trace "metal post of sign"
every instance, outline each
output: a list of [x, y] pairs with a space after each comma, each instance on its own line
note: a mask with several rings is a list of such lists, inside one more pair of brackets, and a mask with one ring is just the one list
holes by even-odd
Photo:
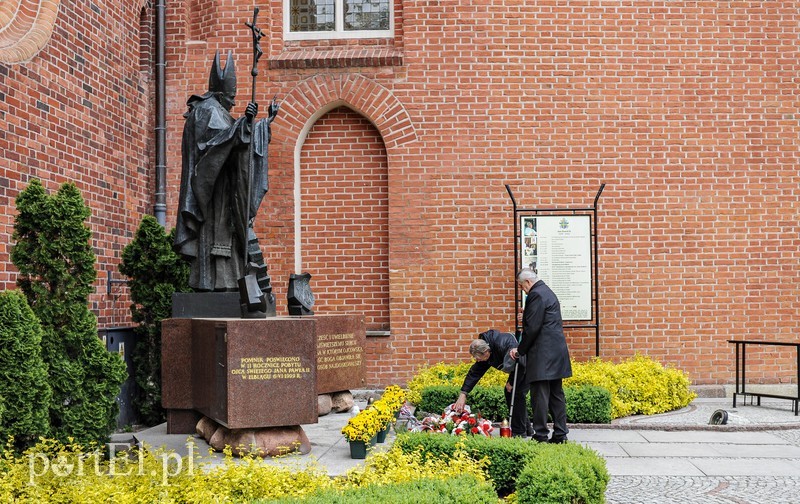
[[598, 202], [606, 184], [602, 183], [595, 197], [592, 207], [568, 208], [519, 208], [516, 200], [509, 184], [504, 185], [513, 204], [514, 256], [514, 290], [515, 294], [514, 313], [514, 320], [515, 332], [519, 341], [521, 333], [521, 324], [518, 316], [521, 303], [519, 290], [516, 285], [516, 275], [519, 270], [521, 259], [518, 255], [520, 253], [518, 245], [520, 238], [520, 231], [518, 227], [519, 214], [541, 215], [546, 213], [579, 215], [592, 214], [593, 262], [593, 278], [591, 283], [593, 290], [594, 324], [565, 324], [564, 327], [568, 329], [589, 328], [595, 328], [595, 356], [600, 357], [600, 306], [598, 236]]
[[518, 342], [520, 341], [521, 333], [519, 329], [518, 318], [518, 308], [520, 303], [519, 294], [519, 290], [516, 284], [516, 275], [519, 270], [519, 264], [517, 252], [517, 241], [518, 237], [517, 218], [517, 202], [511, 190], [510, 185], [506, 184], [505, 187], [513, 204], [514, 225], [513, 223], [514, 231], [514, 268], [513, 273], [514, 279], [513, 283], [515, 296], [514, 309], [514, 316], [515, 336]]

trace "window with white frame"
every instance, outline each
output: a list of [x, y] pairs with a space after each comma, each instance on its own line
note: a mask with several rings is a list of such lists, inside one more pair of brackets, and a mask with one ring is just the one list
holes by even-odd
[[360, 38], [385, 38], [393, 36], [393, 0], [284, 0], [284, 35], [287, 40]]

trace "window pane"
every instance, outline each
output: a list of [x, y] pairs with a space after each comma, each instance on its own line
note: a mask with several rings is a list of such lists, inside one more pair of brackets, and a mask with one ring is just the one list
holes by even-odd
[[295, 32], [332, 31], [335, 29], [334, 8], [335, 0], [290, 0], [290, 31]]
[[346, 31], [369, 30], [388, 30], [390, 27], [390, 0], [344, 0], [345, 15], [344, 20], [344, 27]]

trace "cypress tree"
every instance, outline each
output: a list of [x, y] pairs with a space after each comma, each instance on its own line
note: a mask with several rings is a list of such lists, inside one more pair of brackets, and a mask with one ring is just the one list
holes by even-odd
[[148, 425], [154, 425], [164, 421], [164, 411], [161, 405], [161, 321], [171, 316], [172, 296], [173, 292], [186, 292], [191, 290], [188, 285], [189, 265], [172, 250], [174, 230], [169, 235], [153, 216], [144, 216], [134, 239], [123, 251], [120, 272], [130, 278], [128, 284], [132, 301], [131, 310], [133, 321], [139, 324], [135, 329], [138, 339], [133, 355], [135, 377], [140, 393], [134, 402], [143, 422]]
[[93, 290], [95, 256], [90, 244], [91, 232], [85, 222], [91, 214], [75, 184], [64, 183], [54, 195], [48, 195], [40, 181], [35, 179], [18, 196], [11, 258], [20, 273], [17, 283], [43, 326], [42, 355], [49, 369], [49, 379], [52, 390], [50, 417], [51, 436], [63, 442], [68, 442], [70, 437], [79, 443], [104, 442], [113, 430], [118, 410], [116, 399], [126, 375], [125, 365], [118, 354], [109, 353], [98, 338], [96, 316], [88, 309], [88, 298]]
[[3, 414], [0, 418], [0, 439], [4, 440], [13, 435], [15, 448], [21, 451], [35, 443], [39, 436], [47, 436], [49, 431], [49, 421], [48, 410], [51, 397], [51, 390], [47, 380], [47, 368], [42, 358], [41, 351], [42, 329], [40, 323], [29, 306], [24, 296], [18, 291], [0, 291], [0, 396], [3, 400]]

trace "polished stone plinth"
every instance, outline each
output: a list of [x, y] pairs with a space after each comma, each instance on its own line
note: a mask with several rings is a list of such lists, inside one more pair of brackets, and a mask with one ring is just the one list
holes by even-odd
[[167, 412], [168, 433], [193, 433], [200, 416], [206, 416], [229, 429], [251, 429], [316, 423], [318, 414], [318, 394], [363, 387], [365, 374], [364, 357], [365, 330], [363, 317], [348, 315], [317, 315], [308, 317], [273, 317], [265, 319], [189, 318], [166, 319], [162, 323], [162, 403]]

